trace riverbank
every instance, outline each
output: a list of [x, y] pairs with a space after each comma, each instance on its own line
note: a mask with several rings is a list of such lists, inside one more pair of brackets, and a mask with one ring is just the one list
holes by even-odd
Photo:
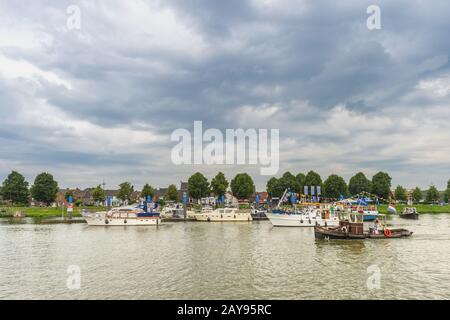
[[[441, 206], [441, 205], [419, 204], [415, 204], [414, 206], [417, 210], [419, 214], [431, 214], [446, 213], [450, 213], [450, 205], [445, 205]], [[378, 208], [379, 212], [384, 214], [388, 214], [389, 213], [387, 210], [388, 205], [379, 205]], [[396, 205], [395, 207], [398, 213], [401, 213], [405, 207], [409, 207], [406, 205]]]
[[[26, 217], [37, 218], [50, 218], [61, 217], [62, 215], [67, 216], [67, 211], [66, 207], [62, 212], [62, 209], [57, 207], [0, 207], [0, 217], [10, 217], [14, 216], [15, 212], [19, 212]], [[100, 211], [105, 210], [105, 208], [99, 207], [78, 207], [73, 209], [72, 217], [81, 217], [81, 213], [83, 209], [87, 209], [90, 211]]]
[[[14, 213], [18, 211], [22, 213], [25, 217], [38, 218], [53, 218], [62, 216], [62, 212], [61, 208], [53, 207], [0, 207], [0, 217], [10, 217], [14, 216]], [[438, 205], [418, 204], [413, 206], [417, 208], [419, 214], [429, 214], [446, 213], [450, 213], [450, 205], [443, 205], [445, 206]], [[81, 213], [84, 208], [92, 212], [99, 211], [103, 211], [107, 209], [103, 207], [75, 207], [72, 216], [75, 217], [81, 217]], [[388, 214], [387, 205], [378, 205], [379, 213]], [[407, 205], [396, 205], [397, 212], [401, 213], [403, 209]], [[68, 210], [64, 209], [64, 216], [67, 217], [67, 211]]]

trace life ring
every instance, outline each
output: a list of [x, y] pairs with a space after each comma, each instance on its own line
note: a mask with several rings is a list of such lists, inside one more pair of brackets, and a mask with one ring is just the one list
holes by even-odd
[[384, 234], [386, 237], [390, 237], [392, 235], [392, 231], [390, 229], [386, 228], [384, 228]]
[[347, 231], [347, 227], [344, 226], [341, 228], [342, 232], [346, 233]]

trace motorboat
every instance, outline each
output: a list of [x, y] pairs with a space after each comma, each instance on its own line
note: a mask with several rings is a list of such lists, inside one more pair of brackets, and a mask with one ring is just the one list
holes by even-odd
[[218, 222], [228, 222], [249, 221], [253, 220], [250, 210], [240, 210], [237, 208], [218, 208], [210, 211], [204, 211], [194, 214], [194, 216], [197, 221]]
[[155, 207], [148, 208], [146, 202], [142, 205], [138, 204], [129, 206], [125, 206], [113, 208], [108, 211], [103, 211], [92, 213], [83, 211], [82, 216], [89, 226], [142, 226], [161, 225], [162, 223], [160, 214]]
[[251, 210], [251, 215], [254, 221], [255, 220], [268, 220], [267, 214], [267, 210], [261, 207], [260, 208], [252, 207]]
[[275, 209], [271, 212], [266, 214], [273, 226], [298, 227], [313, 227], [317, 225], [326, 226], [338, 226], [339, 222], [339, 218], [337, 214], [328, 209], [312, 207], [305, 207], [301, 209], [292, 209], [288, 210], [282, 209]]
[[182, 204], [168, 203], [164, 208], [161, 215], [163, 219], [179, 218], [183, 218], [184, 216], [184, 209]]
[[402, 212], [403, 213], [399, 214], [399, 217], [406, 219], [415, 219], [415, 220], [419, 219], [419, 215], [416, 208], [414, 207], [405, 207]]

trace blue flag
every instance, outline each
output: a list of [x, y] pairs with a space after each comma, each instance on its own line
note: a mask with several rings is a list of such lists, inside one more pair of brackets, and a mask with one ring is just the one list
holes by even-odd
[[221, 200], [222, 200], [222, 204], [226, 203], [225, 202], [225, 197], [226, 196], [222, 195]]
[[149, 195], [147, 197], [147, 202], [150, 203], [152, 202], [152, 197], [153, 196]]
[[260, 197], [258, 193], [255, 198], [255, 203], [258, 205], [260, 201]]
[[187, 202], [187, 197], [186, 192], [183, 192], [183, 194], [182, 201], [184, 206], [186, 206]]

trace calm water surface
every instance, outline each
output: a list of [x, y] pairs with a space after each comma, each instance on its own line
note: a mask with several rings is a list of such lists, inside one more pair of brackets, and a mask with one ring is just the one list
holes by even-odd
[[[85, 224], [59, 225], [13, 224], [4, 219], [0, 221], [0, 299], [211, 299], [450, 299], [450, 214], [421, 215], [419, 222], [394, 218], [390, 223], [415, 231], [410, 239], [350, 241], [315, 241], [312, 228], [275, 228], [267, 221], [248, 223], [171, 223], [158, 227], [89, 227]], [[69, 290], [66, 285], [69, 265], [78, 265], [81, 271], [81, 289]], [[366, 283], [369, 275], [367, 267], [377, 265], [381, 271], [381, 288], [369, 290]]]

